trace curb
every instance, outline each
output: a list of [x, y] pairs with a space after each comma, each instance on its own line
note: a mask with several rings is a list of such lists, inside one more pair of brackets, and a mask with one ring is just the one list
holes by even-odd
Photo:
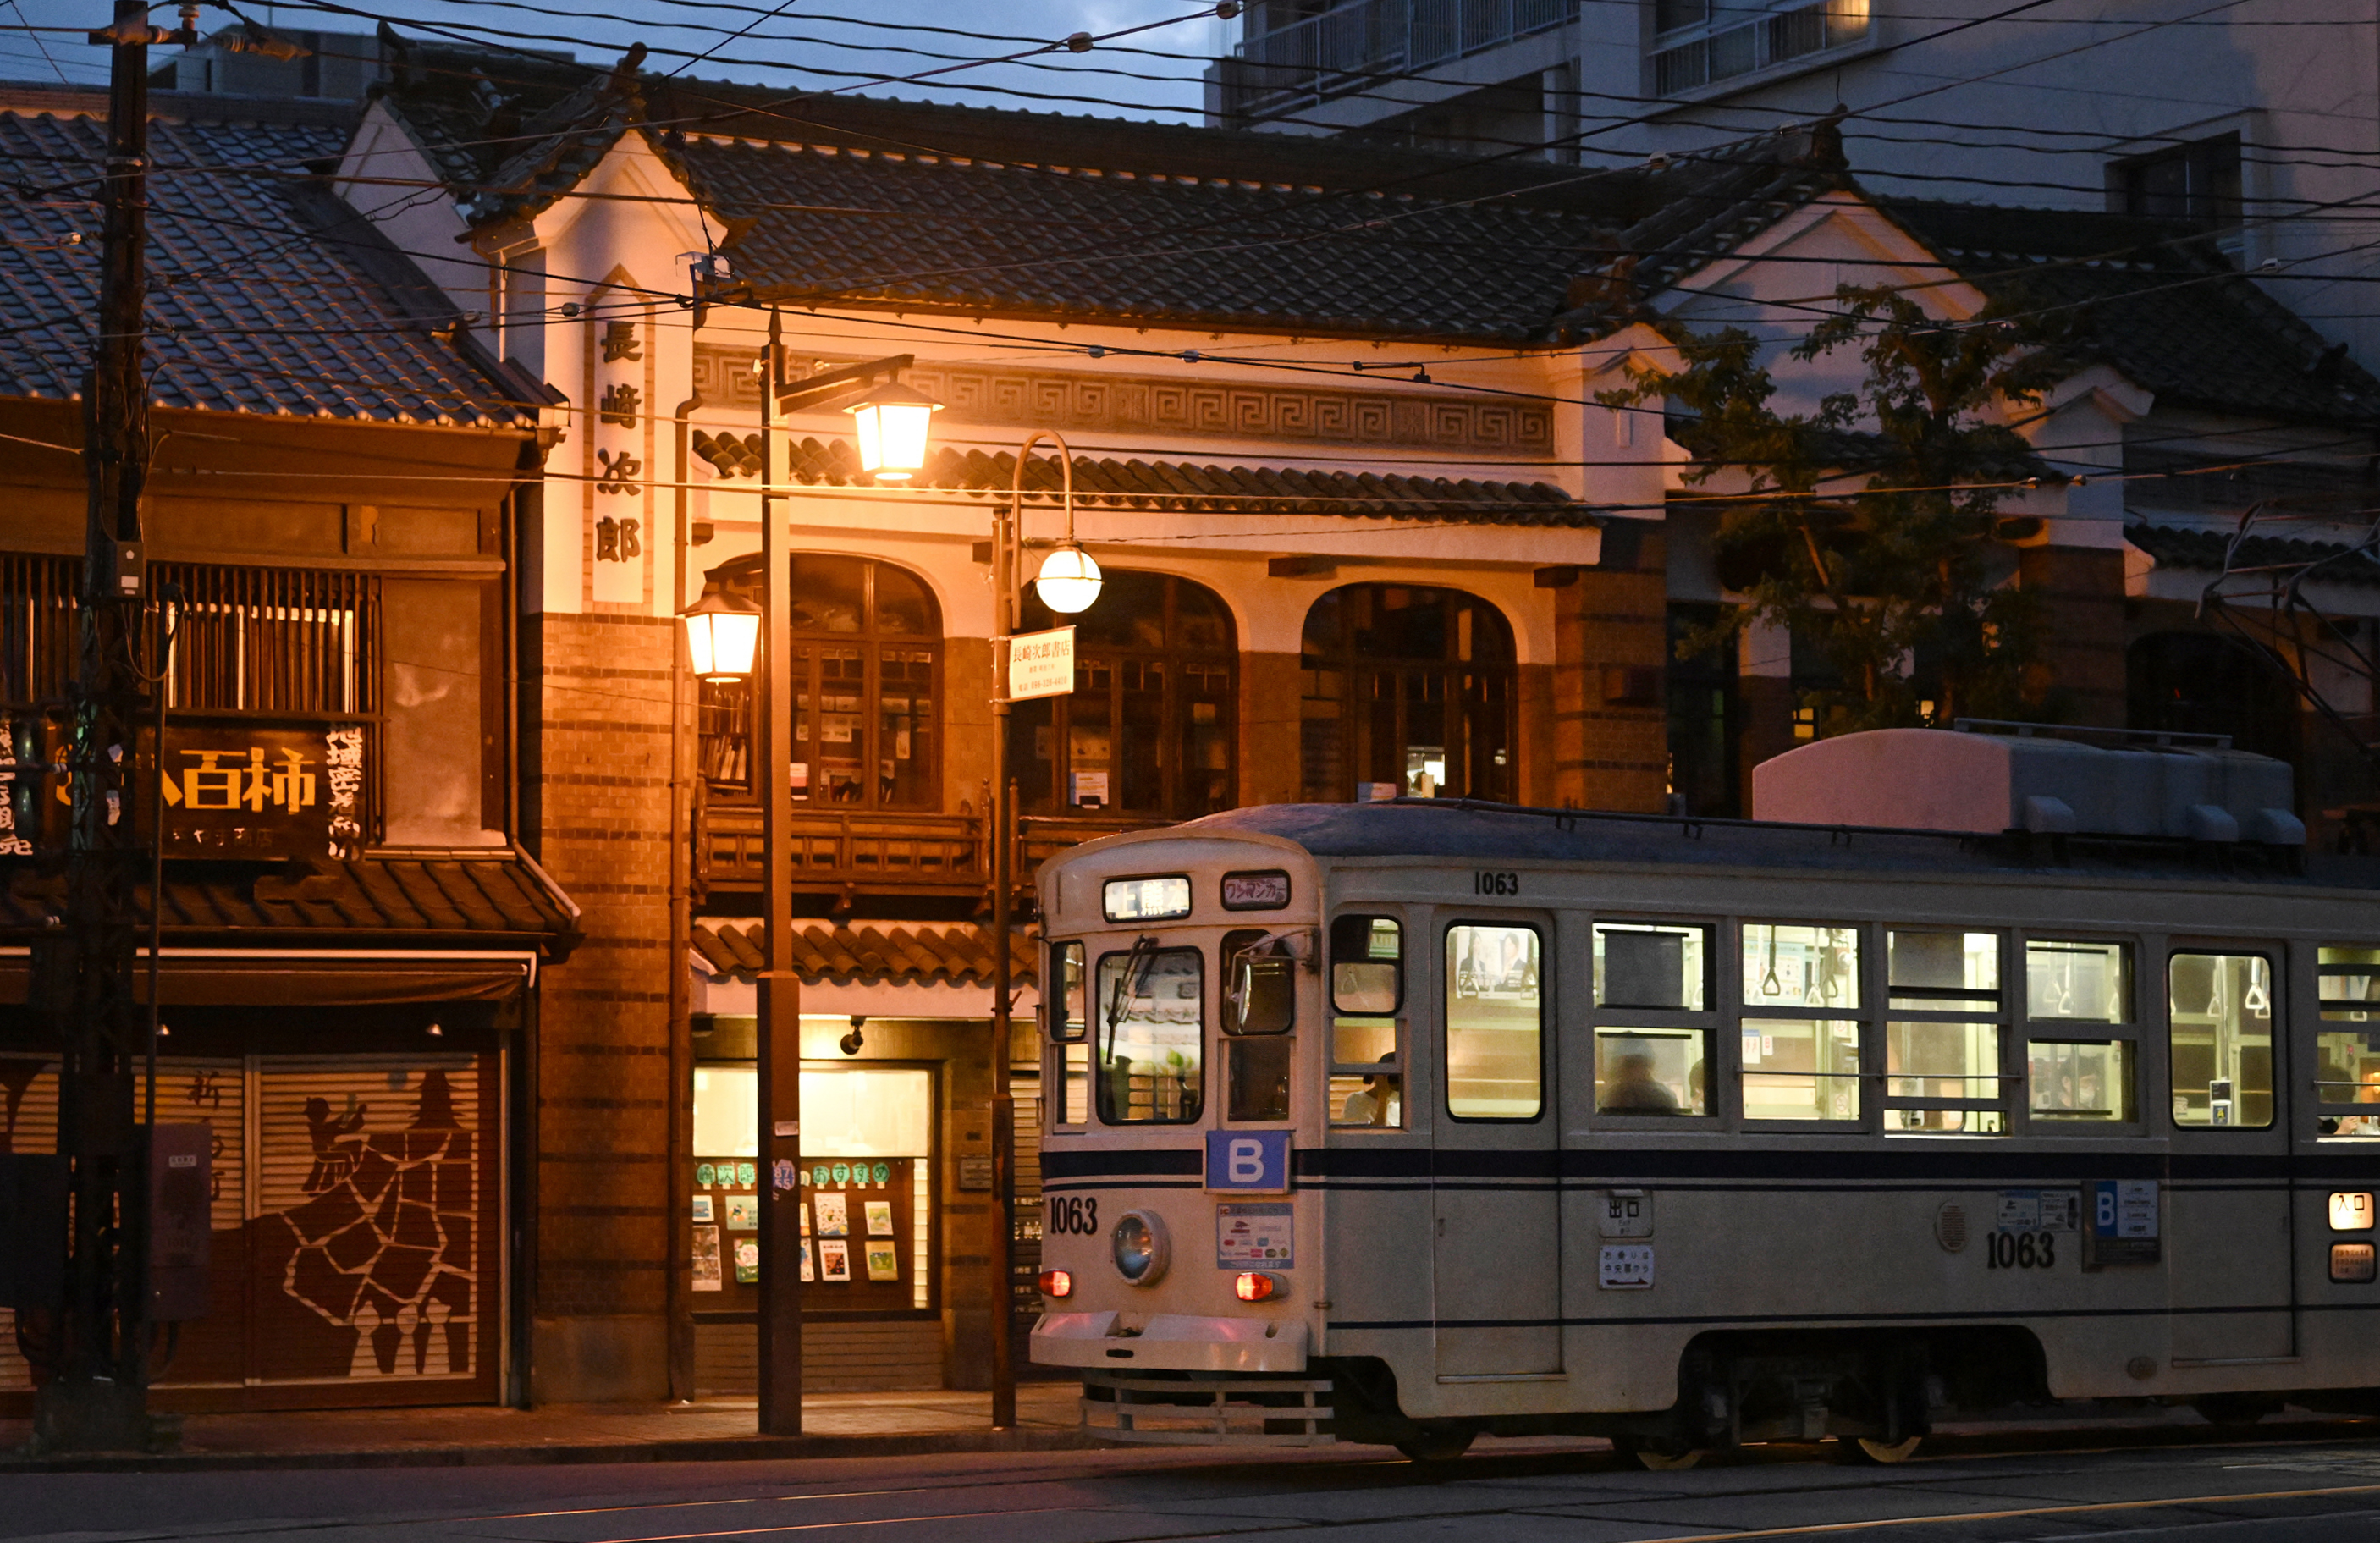
[[0, 1474], [229, 1472], [777, 1461], [1094, 1450], [1102, 1444], [1075, 1428], [841, 1436], [748, 1437], [594, 1443], [433, 1445], [296, 1452], [205, 1452], [94, 1453], [51, 1457], [0, 1456]]

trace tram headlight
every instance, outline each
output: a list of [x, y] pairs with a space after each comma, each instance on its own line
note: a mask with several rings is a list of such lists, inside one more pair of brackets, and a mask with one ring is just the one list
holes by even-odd
[[1128, 1283], [1137, 1286], [1150, 1285], [1162, 1277], [1169, 1260], [1166, 1233], [1160, 1219], [1144, 1211], [1135, 1210], [1125, 1213], [1111, 1231], [1111, 1252], [1118, 1271]]

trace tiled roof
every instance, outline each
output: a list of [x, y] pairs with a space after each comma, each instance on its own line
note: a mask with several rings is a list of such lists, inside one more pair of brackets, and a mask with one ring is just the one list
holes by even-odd
[[[339, 115], [283, 111], [284, 104], [158, 96], [151, 131], [149, 347], [159, 407], [397, 423], [533, 426], [536, 413], [519, 403], [524, 394], [430, 332], [453, 311], [407, 260], [326, 190], [307, 165], [338, 156], [347, 133]], [[99, 276], [101, 210], [92, 191], [105, 157], [104, 94], [54, 91], [0, 96], [0, 164], [24, 192], [0, 200], [0, 396], [61, 399], [78, 397], [91, 354]]]
[[[2252, 535], [2243, 539], [2230, 560], [2233, 569], [2301, 568], [2320, 562], [2323, 565], [2313, 577], [2323, 582], [2380, 588], [2380, 562], [2361, 549], [2340, 543]], [[2130, 544], [2153, 557], [2159, 566], [2213, 573], [2223, 571], [2230, 536], [2221, 531], [2185, 529], [2134, 522], [2125, 528]]]
[[2078, 322], [2083, 345], [2165, 402], [2262, 416], [2364, 423], [2380, 414], [2380, 382], [2232, 266], [2198, 225], [2113, 214], [1882, 200], [1879, 206], [1988, 294]]
[[[905, 984], [982, 985], [991, 982], [995, 962], [989, 929], [976, 925], [861, 927], [829, 925], [812, 921], [795, 924], [795, 962], [804, 982], [842, 985]], [[716, 974], [750, 974], [762, 967], [765, 924], [713, 920], [695, 922], [691, 933], [692, 946]], [[1038, 931], [1028, 929], [1012, 933], [1012, 973], [1016, 983], [1030, 985], [1038, 979]]]
[[[1556, 484], [1308, 470], [1293, 468], [1236, 467], [1078, 456], [1073, 468], [1077, 502], [1085, 505], [1182, 512], [1330, 515], [1510, 525], [1579, 527], [1596, 524], [1595, 513]], [[910, 487], [1005, 495], [1014, 484], [1015, 456], [947, 449], [938, 452]], [[869, 485], [849, 441], [806, 438], [787, 444], [789, 480], [810, 485]], [[759, 461], [759, 435], [693, 434], [695, 453], [726, 475], [757, 476]], [[1061, 480], [1054, 463], [1038, 457], [1026, 471], [1026, 488], [1047, 494], [1058, 492]]]
[[[735, 281], [776, 300], [878, 303], [941, 310], [1511, 341], [1535, 340], [1576, 300], [1572, 281], [1650, 247], [1678, 261], [1698, 241], [1731, 245], [1840, 174], [1840, 155], [1807, 135], [1768, 136], [1665, 166], [1594, 170], [1392, 150], [1349, 140], [842, 98], [808, 99], [793, 107], [758, 89], [584, 71], [573, 81], [539, 75], [525, 88], [464, 91], [428, 76], [383, 98], [445, 170], [469, 217], [484, 225], [529, 216], [565, 194], [633, 123], [675, 167], [718, 222]], [[501, 162], [469, 146], [515, 134], [543, 135]]]
[[[487, 857], [372, 857], [342, 863], [316, 863], [301, 873], [278, 865], [232, 862], [168, 865], [163, 926], [168, 937], [233, 937], [261, 933], [395, 933], [420, 940], [463, 938], [487, 943], [500, 938], [571, 945], [579, 936], [578, 908], [540, 869], [516, 854], [500, 853]], [[43, 875], [30, 859], [0, 862], [0, 935], [42, 932], [63, 902], [62, 880]], [[133, 909], [145, 917], [150, 903], [145, 884], [138, 887]]]

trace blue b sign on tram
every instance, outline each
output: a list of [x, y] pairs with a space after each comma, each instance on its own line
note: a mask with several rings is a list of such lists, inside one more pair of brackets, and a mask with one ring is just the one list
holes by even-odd
[[1287, 1130], [1259, 1130], [1256, 1131], [1212, 1131], [1207, 1134], [1206, 1189], [1277, 1194], [1288, 1190], [1292, 1132]]

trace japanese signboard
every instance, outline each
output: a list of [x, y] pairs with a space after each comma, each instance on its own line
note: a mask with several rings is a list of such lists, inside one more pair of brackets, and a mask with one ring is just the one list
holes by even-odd
[[1009, 639], [1008, 697], [1013, 701], [1071, 694], [1075, 676], [1075, 628], [1069, 626], [1014, 636]]
[[365, 730], [358, 724], [277, 726], [229, 723], [167, 725], [162, 796], [165, 806], [165, 853], [170, 856], [349, 858], [359, 856], [365, 837]]

